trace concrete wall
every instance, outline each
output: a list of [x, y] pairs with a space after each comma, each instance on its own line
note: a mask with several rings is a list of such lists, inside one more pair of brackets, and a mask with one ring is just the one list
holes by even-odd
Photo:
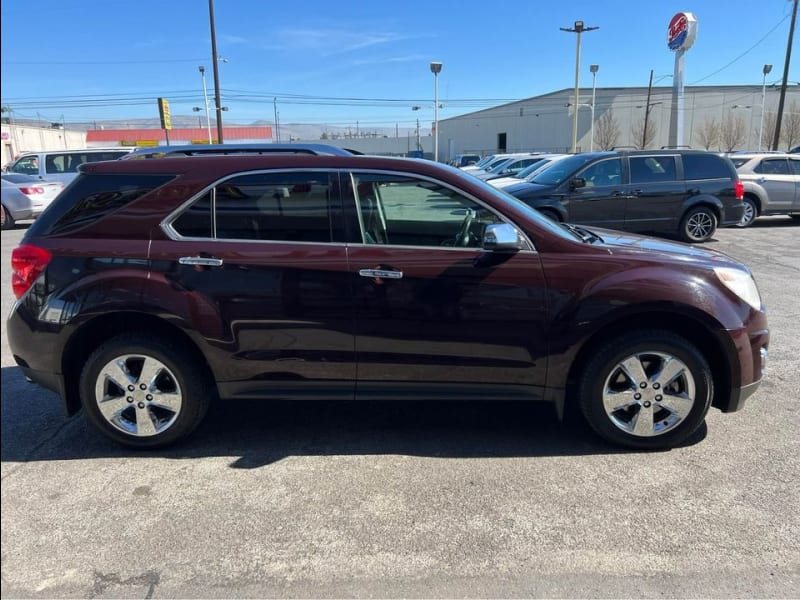
[[1, 161], [4, 166], [18, 155], [28, 151], [70, 149], [80, 149], [86, 147], [86, 133], [82, 131], [76, 131], [13, 125], [3, 123], [0, 127], [0, 134], [2, 145], [2, 156]]

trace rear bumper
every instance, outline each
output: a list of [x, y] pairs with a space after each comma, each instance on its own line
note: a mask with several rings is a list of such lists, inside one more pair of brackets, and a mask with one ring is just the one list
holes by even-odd
[[737, 225], [741, 220], [744, 213], [744, 202], [738, 201], [736, 205], [726, 206], [722, 212], [719, 226], [730, 226]]

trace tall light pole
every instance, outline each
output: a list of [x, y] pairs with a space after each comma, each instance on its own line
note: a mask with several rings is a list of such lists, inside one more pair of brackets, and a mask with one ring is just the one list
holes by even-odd
[[765, 99], [766, 79], [767, 75], [772, 71], [772, 64], [764, 64], [762, 71], [763, 76], [762, 85], [761, 113], [759, 135], [759, 144], [758, 148], [760, 152], [763, 147], [763, 131], [765, 111]]
[[210, 146], [213, 142], [213, 138], [211, 128], [210, 114], [209, 101], [207, 91], [206, 81], [205, 74], [205, 66], [199, 66], [198, 68], [201, 75], [203, 90], [204, 102], [206, 117], [206, 122], [208, 137], [208, 143]]
[[595, 102], [596, 94], [595, 96], [596, 84], [596, 74], [599, 69], [599, 65], [595, 64], [590, 64], [590, 71], [592, 74], [592, 90], [591, 113], [591, 125], [590, 148], [593, 153], [595, 118]]
[[559, 28], [563, 31], [577, 33], [576, 57], [575, 78], [575, 100], [574, 98], [575, 110], [573, 116], [572, 149], [572, 153], [577, 153], [577, 148], [578, 111], [579, 97], [579, 76], [580, 62], [581, 40], [581, 34], [585, 31], [593, 31], [600, 27], [586, 27], [583, 21], [574, 21], [574, 28]]
[[213, 0], [209, 0], [209, 16], [211, 37], [212, 53], [213, 68], [215, 92], [215, 113], [217, 126], [218, 140], [220, 144], [224, 143], [223, 134], [222, 111], [219, 78], [219, 70], [218, 66], [219, 58], [217, 52], [215, 27], [214, 16], [214, 5]]
[[439, 135], [438, 112], [439, 105], [438, 96], [438, 75], [442, 69], [442, 62], [430, 62], [430, 69], [434, 76], [434, 129], [435, 127], [434, 136], [434, 161], [438, 162], [438, 145]]

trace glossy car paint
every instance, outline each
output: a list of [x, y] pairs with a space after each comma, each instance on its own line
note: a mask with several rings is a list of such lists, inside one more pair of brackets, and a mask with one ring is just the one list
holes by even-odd
[[[619, 154], [600, 152], [585, 154], [586, 162], [578, 171], [599, 160], [613, 160], [616, 155], [622, 161], [621, 168], [622, 177], [615, 185], [575, 188], [570, 185], [572, 175], [557, 185], [541, 185], [534, 182], [523, 182], [503, 189], [535, 208], [557, 214], [562, 221], [635, 232], [657, 232], [674, 233], [679, 227], [682, 218], [693, 206], [709, 205], [717, 215], [719, 226], [735, 225], [740, 220], [744, 208], [742, 202], [736, 200], [732, 179], [685, 180], [679, 154], [675, 154], [677, 163], [678, 177], [676, 181], [641, 184], [630, 184], [629, 156], [623, 152]], [[661, 156], [665, 153], [653, 152], [652, 156]]]
[[[76, 410], [76, 366], [89, 350], [87, 341], [123, 326], [121, 322], [155, 324], [188, 339], [214, 374], [221, 397], [475, 397], [522, 397], [553, 401], [560, 407], [583, 362], [597, 343], [634, 325], [667, 328], [681, 333], [707, 352], [715, 368], [715, 406], [725, 411], [736, 410], [761, 377], [760, 349], [768, 343], [765, 313], [750, 307], [717, 281], [710, 267], [743, 267], [719, 252], [601, 230], [602, 241], [586, 243], [567, 235], [555, 235], [554, 226], [461, 171], [429, 163], [372, 157], [205, 157], [96, 164], [83, 168], [89, 174], [128, 172], [175, 175], [171, 182], [67, 236], [43, 236], [35, 223], [23, 241], [48, 249], [55, 255], [46, 272], [16, 305], [6, 328], [17, 363], [35, 380], [58, 391], [66, 398], [68, 411]], [[343, 215], [333, 215], [333, 244], [290, 244], [243, 241], [173, 241], [163, 226], [164, 216], [221, 178], [236, 173], [280, 168], [324, 168], [346, 180], [351, 169], [418, 174], [444, 183], [499, 211], [528, 237], [531, 248], [511, 255], [474, 249], [381, 247], [362, 244], [351, 229], [352, 197], [336, 187]], [[359, 271], [378, 267], [403, 271], [399, 282], [360, 276]], [[199, 255], [223, 260], [222, 268], [179, 265], [178, 258]], [[138, 239], [132, 231], [150, 231], [150, 239]]]

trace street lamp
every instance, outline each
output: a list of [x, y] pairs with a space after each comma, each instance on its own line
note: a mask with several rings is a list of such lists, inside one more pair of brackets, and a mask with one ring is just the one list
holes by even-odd
[[209, 101], [207, 91], [206, 81], [205, 74], [205, 66], [199, 66], [198, 68], [201, 75], [202, 80], [204, 103], [205, 107], [206, 119], [208, 138], [208, 143], [210, 146], [213, 142], [211, 127]]
[[434, 126], [435, 130], [434, 135], [434, 161], [438, 162], [438, 142], [439, 136], [438, 113], [438, 75], [441, 71], [443, 66], [441, 62], [430, 62], [430, 69], [434, 76]]
[[[580, 61], [581, 39], [581, 33], [599, 29], [599, 27], [586, 27], [583, 21], [574, 21], [574, 28], [559, 28], [563, 31], [577, 33], [576, 59], [575, 76], [575, 97], [574, 101], [576, 105], [579, 103], [579, 75]], [[576, 106], [573, 116], [572, 151], [572, 153], [577, 153], [578, 109]]]
[[595, 116], [595, 106], [596, 74], [599, 69], [599, 65], [595, 64], [590, 64], [590, 71], [592, 74], [592, 90], [591, 113], [591, 126], [590, 147], [590, 151], [594, 152], [593, 151], [594, 136]]
[[758, 148], [760, 152], [762, 148], [763, 131], [765, 108], [765, 98], [766, 80], [766, 76], [771, 72], [772, 68], [772, 64], [764, 64], [762, 71], [763, 75], [762, 86], [762, 98], [761, 107], [762, 109], [761, 114], [759, 134], [759, 144]]

